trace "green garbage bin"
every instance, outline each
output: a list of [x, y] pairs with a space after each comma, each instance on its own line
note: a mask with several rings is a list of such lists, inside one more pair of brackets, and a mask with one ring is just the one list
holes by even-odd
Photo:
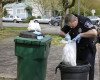
[[50, 48], [51, 40], [51, 36], [47, 35], [48, 36], [44, 36], [44, 39], [40, 40], [28, 38], [23, 38], [18, 36], [14, 39], [15, 45], [15, 55], [16, 55], [18, 59], [16, 60], [18, 60], [17, 67], [17, 80], [45, 80], [46, 74], [47, 60]]

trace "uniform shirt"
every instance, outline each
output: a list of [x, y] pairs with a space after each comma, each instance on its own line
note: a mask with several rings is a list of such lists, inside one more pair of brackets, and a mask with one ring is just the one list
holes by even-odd
[[[89, 31], [87, 30], [95, 29], [95, 26], [92, 25], [92, 23], [89, 18], [77, 15], [75, 15], [78, 19], [78, 25], [74, 28], [70, 28], [70, 27], [66, 25], [61, 29], [64, 33], [68, 33], [68, 31], [71, 37], [71, 39], [75, 38], [78, 34], [85, 32]], [[81, 37], [83, 38], [81, 39], [79, 44], [88, 44], [93, 42], [94, 38], [94, 37], [89, 38], [85, 38]]]

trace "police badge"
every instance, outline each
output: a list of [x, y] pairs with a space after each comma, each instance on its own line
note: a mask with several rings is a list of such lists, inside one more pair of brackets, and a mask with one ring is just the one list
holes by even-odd
[[81, 33], [82, 31], [81, 27], [80, 29], [79, 27], [78, 32]]

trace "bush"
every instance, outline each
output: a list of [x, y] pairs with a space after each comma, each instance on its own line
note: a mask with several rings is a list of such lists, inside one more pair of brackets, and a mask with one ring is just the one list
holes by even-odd
[[37, 18], [34, 16], [30, 16], [28, 17], [27, 18], [24, 22], [25, 23], [29, 23], [31, 19], [32, 20]]
[[37, 16], [38, 19], [41, 19], [41, 16]]
[[3, 14], [5, 17], [8, 13], [6, 9], [5, 7]]

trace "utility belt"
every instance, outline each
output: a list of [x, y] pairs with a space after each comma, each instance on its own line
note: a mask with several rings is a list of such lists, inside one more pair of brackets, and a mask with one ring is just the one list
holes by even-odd
[[83, 44], [77, 44], [77, 48], [80, 50], [84, 50], [88, 48], [89, 49], [91, 50], [93, 54], [96, 53], [96, 47], [94, 43], [90, 43], [85, 45]]

